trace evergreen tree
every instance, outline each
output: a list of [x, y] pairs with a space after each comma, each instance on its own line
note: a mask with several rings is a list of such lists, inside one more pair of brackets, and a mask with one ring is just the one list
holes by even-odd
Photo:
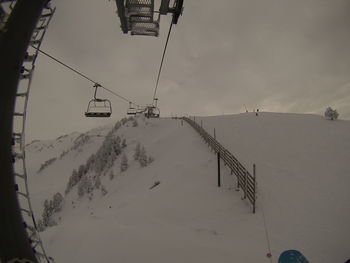
[[122, 157], [120, 167], [120, 171], [123, 172], [127, 170], [128, 168], [128, 159], [126, 155], [125, 156], [125, 152]]
[[114, 152], [115, 150], [116, 155], [119, 155], [121, 152], [121, 139], [118, 135], [114, 141], [113, 148]]
[[121, 122], [119, 120], [115, 125], [113, 129], [113, 132], [117, 131], [121, 126]]
[[148, 158], [148, 162], [147, 160], [148, 164], [149, 164], [153, 162], [154, 160], [155, 159], [151, 156], [149, 156]]
[[94, 179], [95, 182], [94, 187], [95, 188], [97, 189], [100, 188], [101, 184], [101, 181], [99, 176], [95, 176]]
[[138, 159], [141, 166], [142, 167], [146, 167], [148, 165], [148, 161], [145, 148], [143, 147], [142, 147], [140, 152], [139, 159]]
[[114, 175], [113, 171], [110, 171], [110, 172], [109, 176], [110, 180], [114, 179]]
[[61, 193], [58, 192], [53, 196], [52, 205], [53, 212], [57, 212], [61, 211], [63, 204], [63, 197]]
[[105, 196], [108, 192], [106, 188], [102, 185], [101, 190], [102, 197], [103, 196]]
[[136, 146], [134, 156], [133, 154], [134, 160], [139, 160], [141, 150], [141, 146], [139, 142]]
[[127, 146], [125, 137], [122, 141], [122, 146], [121, 144], [122, 148], [125, 148]]
[[79, 197], [83, 197], [86, 194], [90, 194], [92, 193], [94, 188], [93, 185], [92, 181], [90, 177], [86, 175], [87, 176], [82, 177], [80, 181], [79, 180], [78, 189], [78, 195]]
[[331, 107], [328, 107], [325, 112], [325, 117], [332, 120], [336, 120], [337, 119], [339, 115], [337, 111], [332, 109]]

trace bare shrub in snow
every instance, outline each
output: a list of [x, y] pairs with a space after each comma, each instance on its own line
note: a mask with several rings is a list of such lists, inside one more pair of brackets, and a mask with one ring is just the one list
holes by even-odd
[[331, 120], [335, 120], [337, 119], [339, 115], [337, 111], [332, 109], [331, 107], [328, 107], [325, 112], [325, 116], [326, 118]]
[[136, 119], [134, 119], [132, 126], [135, 127], [139, 126], [138, 125], [138, 123]]
[[124, 153], [122, 156], [120, 167], [120, 171], [123, 172], [127, 170], [128, 168], [128, 159], [126, 155]]

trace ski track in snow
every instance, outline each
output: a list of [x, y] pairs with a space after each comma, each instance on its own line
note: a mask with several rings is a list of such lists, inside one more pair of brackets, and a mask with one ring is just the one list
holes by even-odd
[[[240, 200], [242, 193], [235, 191], [235, 179], [226, 167], [222, 164], [222, 188], [217, 188], [217, 168], [216, 157], [205, 144], [200, 137], [187, 123], [167, 118], [149, 120], [139, 117], [137, 128], [129, 121], [115, 133], [125, 139], [128, 145], [124, 150], [129, 160], [129, 168], [121, 173], [119, 169], [120, 157], [116, 160], [113, 169], [116, 177], [110, 181], [108, 174], [101, 179], [108, 192], [107, 196], [96, 194], [90, 202], [86, 197], [79, 200], [74, 190], [66, 196], [63, 210], [58, 216], [62, 218], [57, 226], [46, 229], [42, 235], [47, 252], [58, 262], [100, 262], [104, 261], [121, 262], [209, 262], [270, 262], [266, 255], [268, 253], [262, 214], [264, 208], [274, 263], [282, 251], [288, 249], [298, 249], [312, 262], [326, 263], [333, 262], [343, 262], [349, 257], [350, 231], [350, 169], [348, 162], [350, 147], [350, 121], [329, 121], [320, 116], [312, 115], [267, 113], [261, 112], [257, 117], [253, 112], [235, 115], [196, 118], [210, 134], [215, 127], [218, 141], [229, 150], [251, 171], [254, 162], [257, 166], [258, 194], [256, 214], [252, 214], [249, 202]], [[74, 133], [53, 141], [37, 141], [27, 146], [27, 164], [30, 177], [30, 190], [36, 216], [40, 217], [44, 200], [59, 191], [63, 194], [71, 172], [85, 162], [102, 144], [104, 137], [111, 129], [111, 125], [86, 132], [90, 139], [84, 144], [58, 159], [62, 152], [71, 149], [80, 134]], [[153, 156], [155, 161], [143, 169], [133, 158], [134, 149], [139, 141], [146, 148], [147, 154]], [[37, 173], [41, 164], [56, 156], [56, 161], [41, 172]], [[159, 185], [150, 190], [155, 181], [160, 181]]]

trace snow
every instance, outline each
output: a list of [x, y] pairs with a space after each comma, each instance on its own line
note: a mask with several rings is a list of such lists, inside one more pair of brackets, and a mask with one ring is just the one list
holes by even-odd
[[[138, 126], [134, 128], [130, 121], [115, 132], [128, 143], [124, 151], [128, 158], [130, 168], [120, 173], [120, 155], [114, 165], [114, 179], [110, 180], [108, 174], [102, 177], [101, 182], [109, 192], [104, 196], [98, 192], [90, 202], [87, 198], [79, 199], [75, 190], [68, 194], [57, 226], [48, 228], [41, 234], [48, 254], [58, 262], [100, 262], [104, 261], [127, 262], [271, 262], [266, 256], [268, 248], [262, 211], [264, 213], [274, 263], [282, 251], [288, 249], [298, 249], [312, 262], [343, 262], [350, 257], [350, 190], [350, 169], [348, 165], [350, 146], [350, 121], [331, 121], [317, 115], [283, 114], [260, 112], [258, 117], [253, 113], [208, 117], [196, 117], [197, 123], [202, 120], [203, 126], [211, 134], [215, 128], [218, 141], [230, 150], [250, 171], [254, 162], [257, 166], [258, 194], [256, 214], [252, 214], [251, 205], [241, 198], [243, 193], [235, 191], [235, 178], [226, 167], [222, 165], [222, 188], [217, 187], [217, 166], [216, 157], [187, 123], [167, 118], [149, 120], [137, 117]], [[85, 162], [102, 144], [104, 136], [111, 130], [112, 126], [106, 126], [89, 131], [90, 140], [74, 149], [38, 174], [39, 166], [50, 158], [59, 157], [62, 152], [72, 148], [74, 141], [80, 134], [71, 134], [61, 139], [59, 144], [57, 140], [35, 142], [27, 147], [27, 161], [30, 173], [30, 189], [37, 219], [40, 217], [44, 200], [60, 190], [62, 195], [71, 172]], [[147, 155], [152, 156], [155, 160], [145, 168], [132, 158], [137, 142], [145, 147]], [[160, 184], [150, 189], [157, 180]]]

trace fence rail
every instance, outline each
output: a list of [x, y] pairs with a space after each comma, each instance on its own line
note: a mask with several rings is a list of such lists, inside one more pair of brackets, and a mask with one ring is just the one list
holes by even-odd
[[185, 121], [197, 131], [208, 145], [213, 150], [217, 153], [220, 153], [220, 157], [223, 161], [231, 170], [231, 174], [235, 173], [237, 180], [237, 188], [242, 190], [244, 194], [243, 199], [247, 199], [251, 204], [253, 209], [253, 213], [255, 213], [256, 203], [257, 184], [256, 183], [256, 168], [254, 163], [253, 168], [253, 176], [249, 171], [223, 146], [213, 137], [207, 132], [198, 124], [194, 121], [187, 117], [183, 117], [179, 118]]

